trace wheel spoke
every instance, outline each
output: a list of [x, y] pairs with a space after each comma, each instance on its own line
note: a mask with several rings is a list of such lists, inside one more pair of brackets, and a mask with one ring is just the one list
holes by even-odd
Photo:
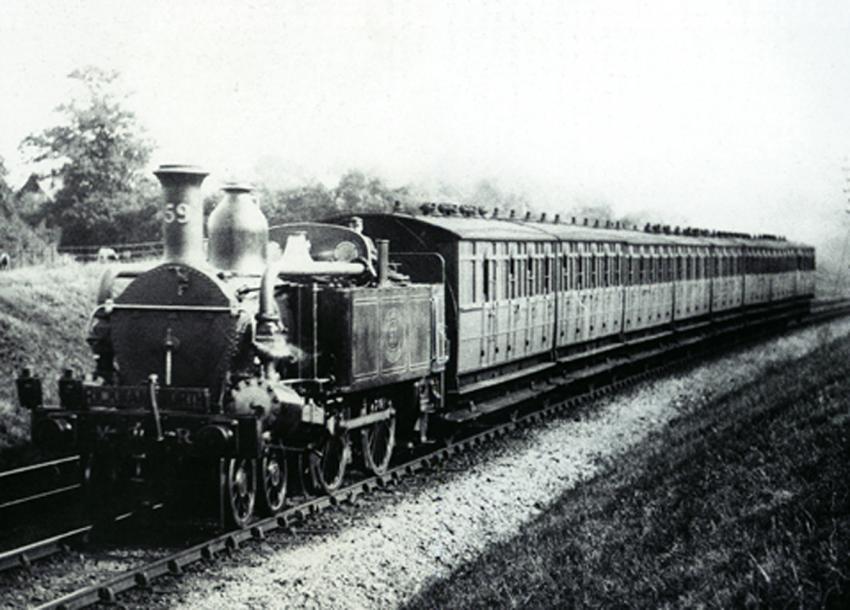
[[349, 458], [349, 435], [328, 435], [321, 445], [311, 452], [309, 457], [311, 477], [315, 490], [327, 493], [336, 490], [342, 483]]
[[287, 472], [286, 457], [283, 451], [274, 450], [267, 453], [263, 458], [260, 466], [262, 474], [261, 483], [262, 487], [260, 495], [260, 511], [266, 515], [273, 515], [284, 507], [287, 487]]
[[[360, 434], [362, 439], [361, 448], [363, 459], [363, 465], [367, 471], [376, 474], [383, 474], [388, 469], [395, 443], [395, 419], [394, 415], [388, 419], [377, 422], [361, 430]], [[393, 405], [391, 400], [384, 398], [380, 398], [365, 403], [362, 410], [363, 415], [391, 409]]]
[[227, 478], [226, 485], [228, 502], [230, 510], [226, 516], [230, 525], [238, 527], [245, 527], [252, 517], [256, 494], [255, 465], [253, 460], [235, 458], [227, 459]]

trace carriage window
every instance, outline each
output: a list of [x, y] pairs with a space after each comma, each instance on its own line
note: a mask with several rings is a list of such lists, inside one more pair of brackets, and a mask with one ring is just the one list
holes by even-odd
[[580, 290], [584, 288], [584, 264], [583, 257], [580, 253], [576, 258], [576, 273], [575, 277], [576, 283], [576, 289]]
[[570, 278], [570, 273], [569, 266], [570, 260], [568, 254], [564, 253], [561, 258], [562, 270], [561, 268], [562, 276], [561, 290], [568, 290], [572, 287], [569, 282]]
[[588, 286], [590, 288], [595, 288], [598, 286], [597, 267], [597, 258], [594, 254], [590, 254], [587, 258], [587, 267], [589, 271]]
[[540, 254], [534, 254], [534, 294], [543, 294], [543, 262], [540, 258]]
[[532, 252], [528, 252], [526, 262], [526, 296], [534, 296], [534, 261]]
[[547, 294], [553, 292], [552, 283], [552, 259], [548, 252], [546, 253], [546, 257], [544, 260], [544, 290]]
[[526, 264], [524, 258], [524, 250], [521, 248], [518, 253], [520, 255], [516, 261], [517, 283], [517, 293], [520, 298], [526, 295], [526, 281], [525, 277], [526, 271]]
[[497, 294], [496, 296], [498, 300], [505, 300], [509, 293], [508, 264], [508, 260], [503, 250], [500, 247], [500, 257], [496, 264], [497, 268]]
[[475, 243], [475, 263], [476, 267], [475, 282], [475, 295], [474, 299], [477, 304], [487, 300], [488, 282], [489, 276], [487, 250], [486, 245], [482, 243]]
[[615, 286], [619, 286], [621, 281], [620, 266], [619, 254], [614, 254], [611, 258], [611, 285]]
[[494, 296], [491, 292], [491, 261], [485, 259], [483, 266], [483, 299], [485, 302], [490, 301], [493, 296]]
[[603, 280], [602, 283], [603, 287], [608, 287], [611, 285], [610, 276], [610, 271], [611, 267], [610, 263], [611, 259], [606, 253], [602, 258], [603, 268], [602, 276]]
[[475, 301], [476, 277], [476, 262], [473, 253], [473, 245], [470, 243], [461, 243], [459, 246], [459, 264], [460, 268], [459, 293], [459, 299], [461, 304], [469, 304]]

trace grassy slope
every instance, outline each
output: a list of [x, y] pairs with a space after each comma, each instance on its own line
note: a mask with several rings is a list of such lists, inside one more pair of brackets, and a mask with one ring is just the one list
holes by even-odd
[[670, 426], [609, 466], [606, 473], [564, 496], [513, 539], [490, 548], [481, 558], [457, 571], [447, 581], [435, 582], [411, 603], [409, 608], [626, 606], [635, 607], [823, 606], [850, 607], [850, 493], [847, 482], [850, 442], [850, 340], [844, 339], [824, 346], [802, 361], [773, 366], [762, 378], [742, 390], [721, 397], [674, 420]]
[[47, 400], [56, 400], [56, 379], [63, 368], [74, 368], [78, 373], [90, 371], [92, 359], [85, 339], [88, 320], [94, 306], [97, 286], [104, 268], [98, 265], [72, 265], [53, 268], [25, 268], [0, 274], [0, 468], [4, 468], [27, 458], [29, 429], [28, 413], [18, 408], [14, 381], [22, 366], [28, 366], [42, 378]]

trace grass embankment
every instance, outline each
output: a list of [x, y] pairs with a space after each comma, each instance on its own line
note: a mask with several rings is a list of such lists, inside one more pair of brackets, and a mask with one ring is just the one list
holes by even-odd
[[510, 540], [490, 548], [481, 558], [457, 571], [445, 581], [435, 582], [410, 603], [409, 608], [626, 606], [633, 607], [751, 607], [850, 607], [850, 494], [848, 487], [850, 440], [850, 338], [827, 344], [801, 360], [773, 366], [756, 382], [687, 412], [633, 450], [609, 464], [604, 474], [567, 494]]
[[0, 469], [4, 469], [36, 457], [29, 445], [29, 414], [18, 407], [15, 380], [21, 367], [28, 366], [42, 378], [46, 400], [56, 402], [56, 381], [63, 368], [72, 368], [78, 373], [89, 372], [92, 367], [91, 353], [85, 341], [88, 319], [94, 307], [97, 287], [104, 266], [72, 264], [54, 268], [25, 268], [0, 274]]

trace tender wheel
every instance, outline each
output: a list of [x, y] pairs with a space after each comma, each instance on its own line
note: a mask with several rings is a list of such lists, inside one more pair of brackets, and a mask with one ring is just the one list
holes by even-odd
[[316, 492], [330, 493], [338, 489], [342, 484], [347, 466], [351, 455], [349, 438], [347, 434], [335, 435], [328, 434], [320, 445], [311, 451], [309, 455], [309, 467], [312, 486]]
[[285, 451], [279, 450], [271, 450], [263, 457], [260, 464], [261, 480], [260, 479], [261, 488], [259, 496], [258, 508], [261, 513], [267, 516], [273, 515], [282, 509], [285, 503], [288, 483], [288, 471]]
[[240, 458], [231, 458], [226, 460], [225, 493], [226, 503], [226, 517], [228, 525], [243, 528], [249, 523], [253, 515], [256, 496], [256, 484], [255, 461], [250, 459]]
[[[384, 474], [388, 470], [395, 444], [396, 419], [394, 415], [388, 419], [377, 422], [360, 430], [361, 451], [365, 470], [376, 475]], [[362, 415], [392, 409], [392, 403], [389, 399], [381, 398], [366, 403], [363, 408]]]

